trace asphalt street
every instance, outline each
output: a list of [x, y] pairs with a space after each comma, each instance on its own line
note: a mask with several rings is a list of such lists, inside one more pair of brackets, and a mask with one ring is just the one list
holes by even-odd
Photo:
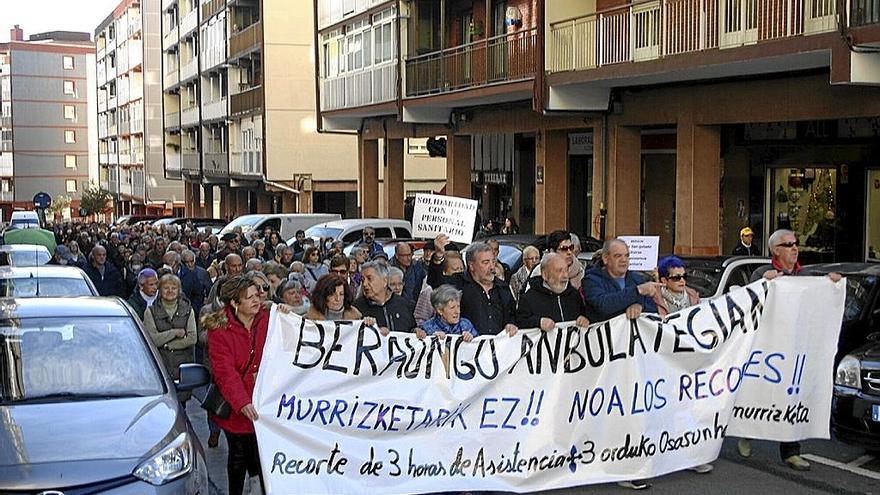
[[[714, 495], [741, 494], [779, 495], [788, 494], [806, 495], [817, 494], [880, 494], [880, 456], [871, 455], [863, 450], [833, 440], [809, 441], [803, 443], [803, 452], [813, 465], [810, 472], [796, 472], [785, 466], [779, 458], [777, 444], [770, 442], [754, 441], [752, 458], [742, 459], [736, 451], [736, 439], [727, 438], [720, 457], [714, 464], [714, 472], [701, 475], [688, 471], [674, 473], [652, 480], [652, 488], [641, 493], [678, 495], [693, 494], [710, 494]], [[187, 411], [205, 449], [211, 484], [211, 495], [227, 494], [226, 467], [226, 444], [222, 434], [220, 445], [213, 449], [207, 448], [208, 429], [205, 412], [198, 405], [197, 400], [189, 400]], [[547, 495], [568, 495], [610, 493], [633, 493], [612, 483], [543, 492]]]

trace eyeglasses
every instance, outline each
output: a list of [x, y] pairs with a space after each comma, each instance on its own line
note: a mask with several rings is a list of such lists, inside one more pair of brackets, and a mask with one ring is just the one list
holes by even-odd
[[778, 244], [777, 246], [789, 248], [799, 246], [799, 241], [795, 240], [797, 241], [791, 241]]
[[574, 245], [568, 245], [564, 246], [558, 246], [555, 251], [559, 251], [566, 252], [574, 250]]
[[666, 280], [677, 281], [686, 280], [687, 278], [687, 274], [678, 274], [680, 275], [676, 275], [665, 277], [668, 279]]
[[259, 290], [262, 292], [267, 293], [269, 292], [270, 288], [271, 287], [267, 284], [259, 285], [253, 285]]

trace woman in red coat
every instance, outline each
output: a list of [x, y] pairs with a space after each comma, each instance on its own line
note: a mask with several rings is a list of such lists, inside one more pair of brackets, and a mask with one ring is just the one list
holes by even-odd
[[228, 447], [227, 472], [230, 495], [237, 495], [243, 492], [246, 473], [253, 477], [261, 476], [256, 436], [253, 423], [259, 418], [251, 399], [255, 386], [256, 377], [268, 331], [269, 313], [262, 301], [261, 292], [263, 288], [260, 280], [243, 275], [227, 279], [218, 290], [223, 305], [218, 311], [205, 315], [201, 321], [208, 330], [208, 353], [215, 382], [233, 411], [228, 418], [213, 417], [226, 436]]

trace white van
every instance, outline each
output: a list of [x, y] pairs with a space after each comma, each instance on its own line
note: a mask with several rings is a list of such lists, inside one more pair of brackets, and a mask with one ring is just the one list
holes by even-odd
[[[358, 218], [333, 221], [314, 225], [305, 231], [306, 236], [316, 239], [328, 239], [341, 240], [346, 246], [361, 239], [362, 231], [365, 227], [371, 227], [376, 231], [375, 239], [412, 239], [411, 223], [405, 220], [395, 219]], [[292, 244], [294, 240], [290, 240], [287, 244]]]
[[252, 214], [238, 217], [228, 224], [220, 231], [220, 235], [232, 232], [235, 227], [241, 227], [242, 233], [246, 235], [255, 230], [262, 230], [269, 226], [281, 235], [282, 239], [286, 241], [293, 238], [297, 230], [305, 230], [317, 224], [341, 219], [341, 214], [317, 213], [290, 213], [288, 214]]
[[13, 211], [10, 219], [9, 228], [40, 228], [40, 220], [36, 211]]

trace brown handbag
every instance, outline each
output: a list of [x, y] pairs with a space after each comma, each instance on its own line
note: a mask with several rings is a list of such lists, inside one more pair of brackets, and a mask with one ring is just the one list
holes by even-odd
[[[201, 403], [201, 407], [211, 414], [222, 419], [226, 419], [232, 414], [232, 407], [222, 394], [218, 385], [212, 380], [208, 387], [204, 398]], [[252, 342], [250, 354], [248, 361], [244, 369], [244, 373], [240, 375], [243, 378], [253, 362], [255, 356], [256, 334], [256, 330], [252, 330]]]

